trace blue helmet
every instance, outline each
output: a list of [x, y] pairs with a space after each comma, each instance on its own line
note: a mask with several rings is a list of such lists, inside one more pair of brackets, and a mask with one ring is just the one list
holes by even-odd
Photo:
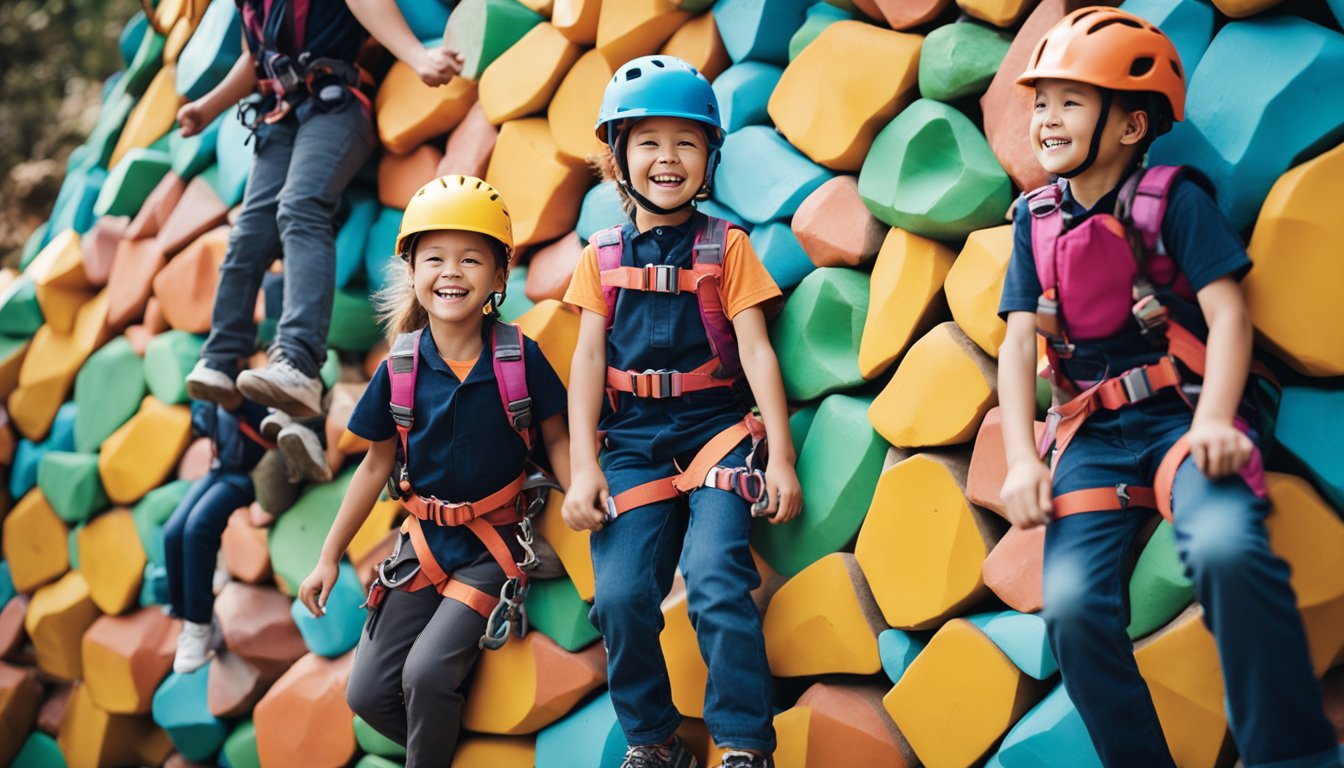
[[676, 56], [652, 55], [637, 58], [621, 66], [615, 73], [606, 88], [595, 128], [598, 139], [614, 148], [618, 126], [623, 120], [659, 116], [684, 118], [704, 124], [710, 149], [717, 149], [723, 142], [723, 130], [716, 96], [708, 80], [690, 64]]

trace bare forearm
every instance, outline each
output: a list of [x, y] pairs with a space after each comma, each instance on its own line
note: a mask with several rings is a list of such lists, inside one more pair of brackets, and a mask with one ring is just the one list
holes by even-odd
[[571, 479], [570, 466], [570, 449], [568, 432], [564, 414], [558, 414], [543, 422], [541, 431], [547, 454], [553, 473], [560, 485], [564, 488], [569, 488]]
[[[571, 368], [568, 395], [570, 422], [569, 438], [571, 470], [580, 471], [597, 465], [598, 449], [596, 433], [601, 409], [601, 399], [605, 390], [605, 342], [595, 343], [583, 338], [592, 330], [581, 328], [581, 344], [576, 350]], [[584, 312], [583, 322], [591, 324], [588, 316], [592, 313]], [[606, 319], [593, 314], [597, 322], [604, 323]]]
[[1250, 365], [1253, 332], [1249, 316], [1243, 307], [1230, 307], [1210, 318], [1208, 339], [1205, 376], [1195, 415], [1197, 421], [1231, 424], [1242, 396]]
[[373, 445], [352, 476], [339, 510], [323, 545], [320, 560], [333, 563], [338, 561], [368, 516], [392, 470], [395, 448], [391, 440]]
[[223, 80], [202, 98], [203, 105], [213, 115], [217, 116], [253, 92], [256, 86], [256, 76], [251, 55], [247, 50], [244, 50]]
[[1009, 318], [1009, 332], [1000, 348], [997, 381], [1005, 459], [1009, 466], [1023, 460], [1037, 460], [1033, 422], [1036, 408], [1034, 315], [1027, 313], [1012, 313]]
[[768, 343], [755, 343], [741, 348], [740, 352], [743, 369], [764, 421], [769, 442], [771, 460], [778, 459], [792, 464], [796, 463], [796, 451], [792, 441], [789, 426], [787, 399], [784, 390], [777, 357]]
[[347, 4], [355, 17], [374, 38], [400, 60], [408, 62], [421, 53], [423, 46], [408, 25], [403, 15], [392, 0], [347, 0]]

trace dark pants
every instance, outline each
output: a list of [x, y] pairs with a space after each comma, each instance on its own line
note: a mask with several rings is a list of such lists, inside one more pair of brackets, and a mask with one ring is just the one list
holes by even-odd
[[[679, 561], [687, 587], [688, 610], [708, 671], [704, 713], [709, 731], [719, 746], [770, 752], [775, 748], [771, 679], [761, 627], [761, 616], [749, 593], [761, 583], [748, 546], [752, 520], [747, 502], [731, 492], [701, 488], [688, 498], [644, 506], [623, 514], [590, 538], [596, 585], [595, 603], [590, 618], [603, 634], [608, 654], [609, 683], [613, 704], [628, 744], [658, 744], [673, 735], [681, 719], [672, 701], [670, 683], [659, 639], [664, 624], [660, 604], [669, 591]], [[613, 495], [643, 482], [675, 473], [674, 467], [623, 466], [620, 455], [608, 454], [603, 465]], [[725, 466], [744, 466], [748, 445], [744, 442], [721, 463]]]
[[248, 505], [254, 500], [253, 484], [247, 474], [215, 470], [194, 484], [163, 527], [165, 561], [171, 608], [174, 614], [188, 621], [204, 624], [211, 621], [214, 601], [213, 576], [222, 535], [229, 518], [235, 510]]
[[[1188, 458], [1178, 471], [1173, 488], [1173, 513], [1177, 547], [1218, 648], [1225, 684], [1230, 728], [1246, 767], [1339, 766], [1333, 729], [1323, 714], [1321, 691], [1312, 669], [1304, 630], [1289, 581], [1289, 567], [1271, 551], [1263, 519], [1270, 507], [1238, 476], [1211, 481]], [[1100, 757], [1106, 766], [1174, 766], [1146, 685], [1140, 675], [1126, 631], [1128, 620], [1126, 566], [1147, 511], [1128, 510], [1077, 514], [1054, 521], [1046, 531], [1043, 613], [1066, 688], [1082, 717]], [[1060, 459], [1055, 478], [1055, 494], [1121, 482], [1150, 487], [1158, 461], [1190, 425], [1190, 410], [1180, 403], [1155, 403], [1155, 408], [1132, 407], [1093, 416]]]
[[[442, 597], [433, 587], [412, 592], [391, 589], [367, 621], [356, 654], [346, 694], [348, 706], [377, 731], [407, 748], [406, 767], [448, 765], [457, 746], [465, 695], [464, 684], [479, 655], [478, 642], [485, 629], [486, 619], [460, 602]], [[453, 573], [453, 578], [493, 595], [500, 593], [506, 575], [489, 554]]]
[[302, 120], [293, 115], [262, 130], [249, 176], [242, 209], [231, 231], [216, 293], [211, 330], [201, 355], [211, 367], [234, 375], [240, 358], [250, 355], [256, 346], [256, 330], [253, 313], [262, 278], [271, 261], [283, 254], [285, 273], [283, 307], [274, 345], [300, 372], [315, 378], [325, 358], [335, 281], [335, 221], [343, 191], [368, 158], [375, 142], [371, 122], [359, 103], [348, 95], [336, 106], [324, 112], [311, 98], [300, 109]]

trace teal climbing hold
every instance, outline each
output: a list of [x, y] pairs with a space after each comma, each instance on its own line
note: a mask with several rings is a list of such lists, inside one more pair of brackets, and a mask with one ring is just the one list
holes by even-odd
[[80, 534], [87, 526], [87, 522], [80, 522], [68, 528], [67, 535], [67, 556], [72, 570], [79, 570], [80, 566], [80, 562], [78, 540]]
[[528, 269], [526, 265], [514, 267], [510, 271], [506, 291], [506, 299], [500, 308], [501, 319], [505, 322], [514, 322], [533, 307], [534, 303], [524, 294]]
[[379, 325], [373, 308], [370, 304], [367, 293], [363, 289], [355, 290], [346, 288], [334, 291], [327, 343], [333, 349], [344, 351], [365, 352], [383, 337], [383, 331]]
[[3, 610], [8, 601], [14, 597], [16, 593], [15, 587], [12, 580], [10, 569], [8, 562], [4, 560], [0, 560], [0, 610]]
[[162, 528], [185, 497], [193, 484], [185, 480], [175, 480], [146, 493], [132, 509], [132, 516], [141, 543], [149, 563], [161, 566], [165, 564]]
[[1344, 510], [1344, 464], [1339, 458], [1344, 455], [1344, 390], [1337, 390], [1302, 387], [1285, 387], [1282, 394], [1275, 430], [1276, 439], [1286, 452], [1300, 463], [1308, 477], [1336, 511]]
[[1135, 565], [1129, 584], [1130, 621], [1127, 632], [1130, 638], [1135, 639], [1148, 635], [1165, 625], [1182, 611], [1195, 598], [1193, 585], [1187, 577], [1175, 546], [1174, 530], [1168, 522], [1162, 521], [1144, 546]]
[[273, 570], [286, 593], [295, 598], [299, 585], [316, 563], [324, 540], [344, 496], [346, 488], [355, 470], [352, 466], [329, 483], [309, 486], [289, 510], [276, 521], [269, 533], [268, 544]]
[[753, 230], [753, 225], [745, 220], [735, 211], [725, 205], [711, 199], [697, 202], [697, 210], [704, 213], [708, 216], [712, 216], [726, 220], [733, 224], [742, 228], [749, 233]]
[[55, 513], [68, 524], [88, 522], [94, 515], [108, 507], [108, 499], [102, 486], [98, 466], [98, 455], [94, 453], [50, 451], [43, 457], [38, 469], [37, 483]]
[[256, 739], [255, 724], [250, 718], [238, 723], [226, 739], [223, 745], [220, 756], [221, 764], [229, 768], [261, 768]]
[[716, 175], [713, 197], [737, 212], [748, 221], [758, 224], [791, 216], [808, 195], [832, 176], [830, 171], [808, 159], [773, 129], [763, 126], [748, 126], [726, 136], [721, 163]]
[[67, 402], [60, 407], [46, 439], [38, 444], [21, 438], [16, 447], [14, 459], [10, 471], [10, 480], [9, 487], [11, 499], [18, 500], [37, 484], [38, 470], [44, 456], [51, 451], [75, 451], [74, 434], [74, 426], [78, 409], [75, 403]]
[[75, 448], [82, 452], [96, 452], [103, 441], [137, 413], [147, 391], [144, 373], [144, 363], [126, 336], [118, 336], [97, 350], [85, 361], [75, 379], [73, 400], [76, 405], [74, 429]]
[[138, 45], [120, 80], [124, 85], [126, 93], [139, 98], [162, 67], [166, 38], [151, 29], [145, 32]]
[[176, 61], [175, 80], [176, 91], [186, 100], [200, 99], [222, 80], [239, 58], [241, 51], [241, 25], [236, 5], [225, 2], [212, 2], [208, 6], [186, 46], [182, 49]]
[[453, 47], [462, 54], [464, 61], [460, 75], [471, 80], [477, 80], [490, 64], [525, 35], [531, 28], [544, 21], [543, 17], [516, 0], [463, 0], [452, 12], [443, 35], [453, 42]]
[[337, 580], [328, 597], [324, 617], [315, 618], [300, 601], [295, 600], [291, 608], [291, 614], [308, 649], [314, 653], [327, 658], [336, 658], [353, 649], [358, 642], [368, 611], [362, 606], [365, 599], [365, 593], [352, 565], [343, 560], [339, 568]]
[[397, 0], [397, 3], [414, 35], [423, 43], [442, 37], [451, 12], [452, 2], [445, 3], [440, 0]]
[[376, 756], [391, 758], [404, 757], [406, 753], [405, 747], [388, 738], [377, 731], [359, 716], [355, 715], [353, 719], [353, 726], [356, 740], [361, 750]]
[[44, 322], [43, 313], [37, 300], [35, 285], [31, 277], [26, 274], [19, 274], [0, 295], [0, 334], [11, 337], [26, 339], [31, 337]]
[[93, 208], [93, 213], [98, 216], [134, 216], [138, 211], [152, 190], [169, 171], [171, 166], [171, 158], [166, 152], [150, 148], [135, 148], [128, 151], [110, 172], [101, 189]]
[[198, 361], [205, 340], [200, 336], [179, 330], [169, 330], [155, 336], [147, 345], [143, 362], [143, 377], [151, 394], [160, 401], [167, 404], [180, 404], [188, 402], [184, 379]]
[[940, 26], [928, 33], [919, 52], [919, 93], [926, 98], [947, 101], [982, 94], [992, 81], [1009, 49], [1013, 39], [1009, 34], [982, 24], [966, 21]]
[[928, 643], [931, 634], [924, 632], [913, 632], [896, 629], [888, 629], [880, 633], [878, 638], [879, 654], [884, 672], [893, 684], [898, 683], [906, 670]]
[[526, 602], [528, 619], [533, 629], [540, 631], [567, 651], [574, 652], [586, 647], [599, 638], [600, 634], [588, 618], [590, 606], [584, 602], [570, 579], [562, 578], [532, 581]]
[[90, 158], [95, 165], [105, 168], [115, 149], [125, 124], [137, 102], [137, 96], [127, 91], [127, 79], [123, 76], [116, 81], [104, 96], [103, 103], [93, 128], [83, 146], [88, 148]]
[[754, 249], [775, 283], [784, 291], [794, 288], [817, 268], [807, 255], [787, 222], [773, 221], [761, 225], [752, 230], [750, 239]]
[[864, 380], [857, 363], [859, 346], [866, 318], [869, 300], [869, 274], [853, 269], [829, 267], [816, 269], [799, 284], [770, 328], [770, 334], [778, 357], [786, 393], [791, 401], [806, 401], [834, 392], [862, 385]]
[[119, 36], [118, 45], [123, 64], [128, 65], [132, 62], [149, 28], [148, 20], [143, 10], [137, 10], [126, 22]]
[[830, 25], [838, 21], [850, 20], [854, 19], [855, 15], [852, 10], [841, 8], [826, 2], [816, 2], [807, 10], [804, 22], [790, 39], [788, 50], [789, 62], [793, 59]]
[[1196, 70], [1199, 62], [1212, 40], [1217, 15], [1213, 6], [1207, 3], [1188, 0], [1126, 0], [1121, 6], [1122, 10], [1135, 14], [1158, 26], [1172, 41], [1176, 48], [1187, 77]]
[[594, 186], [585, 194], [576, 226], [576, 231], [586, 246], [590, 237], [598, 231], [614, 226], [626, 223], [629, 219], [622, 208], [621, 198], [615, 181], [605, 181]]
[[404, 768], [404, 763], [392, 760], [385, 757], [374, 755], [365, 755], [355, 764], [354, 768]]
[[14, 759], [11, 768], [66, 768], [67, 764], [63, 754], [55, 740], [45, 733], [34, 731], [28, 735], [26, 740]]
[[67, 176], [59, 192], [48, 223], [47, 240], [67, 230], [73, 230], [81, 234], [91, 229], [98, 216], [105, 215], [96, 211], [98, 204], [109, 181], [109, 174], [103, 167], [89, 166], [72, 170]]
[[1038, 614], [1028, 614], [1010, 610], [974, 615], [966, 618], [974, 624], [1023, 672], [1034, 679], [1043, 680], [1056, 673], [1058, 669], [1048, 638], [1044, 619]]
[[139, 604], [144, 606], [169, 604], [170, 600], [166, 566], [147, 562], [143, 576], [139, 600]]
[[789, 41], [803, 24], [811, 0], [720, 0], [714, 5], [713, 13], [720, 36], [731, 59], [735, 63], [750, 59], [782, 65], [789, 63]]
[[220, 123], [216, 139], [216, 165], [219, 171], [213, 186], [221, 201], [230, 208], [241, 202], [250, 170], [254, 152], [254, 145], [251, 141], [250, 129], [238, 119], [226, 119]]
[[370, 230], [380, 209], [377, 198], [365, 189], [348, 190], [346, 196], [349, 212], [338, 232], [335, 243], [336, 255], [336, 288], [344, 288], [360, 282], [364, 275], [364, 252]]
[[783, 74], [782, 67], [759, 61], [744, 61], [728, 68], [717, 77], [712, 86], [719, 104], [720, 118], [726, 131], [731, 133], [749, 125], [771, 125], [767, 107], [770, 97]]
[[368, 230], [367, 240], [364, 246], [363, 259], [369, 294], [373, 295], [383, 290], [390, 275], [404, 274], [404, 268], [395, 253], [395, 245], [403, 212], [398, 209], [382, 207], [378, 212]]
[[[1189, 80], [1185, 120], [1155, 142], [1149, 156], [1153, 164], [1190, 164], [1205, 174], [1216, 188], [1218, 205], [1238, 230], [1251, 227], [1272, 184], [1289, 168], [1337, 143], [1344, 132], [1344, 57], [1344, 35], [1295, 16], [1262, 16], [1226, 24], [1216, 35]], [[1228, 99], [1229, 84], [1235, 84], [1237, 98]]]
[[755, 524], [752, 537], [752, 546], [776, 571], [786, 576], [793, 576], [823, 556], [838, 551], [855, 539], [869, 508], [888, 447], [886, 443], [872, 428], [866, 415], [872, 399], [836, 394], [823, 400], [798, 456], [797, 471], [801, 485], [806, 489], [801, 516], [786, 525]]
[[1102, 765], [1080, 716], [1061, 683], [1023, 716], [1004, 738], [997, 753], [987, 765], [996, 765], [1002, 768], [1035, 768], [1046, 765], [1055, 768], [1098, 768]]
[[152, 696], [152, 719], [166, 732], [179, 752], [189, 760], [203, 762], [210, 760], [221, 748], [229, 734], [228, 725], [211, 713], [207, 704], [207, 685], [209, 669], [213, 661], [193, 672], [185, 675], [172, 672]]
[[[224, 121], [237, 118], [226, 111], [197, 134], [184, 138], [179, 130], [169, 131], [169, 152], [171, 160], [171, 170], [184, 180], [190, 180], [215, 165], [217, 158], [217, 142], [220, 129]], [[213, 177], [216, 181], [211, 187], [217, 187], [218, 170]]]
[[626, 750], [626, 741], [617, 721], [609, 692], [604, 692], [562, 719], [541, 730], [538, 734], [536, 744], [536, 768], [618, 768]]
[[902, 111], [876, 137], [859, 174], [859, 194], [871, 212], [885, 223], [925, 237], [954, 240], [963, 238], [972, 231], [1000, 224], [1012, 201], [1012, 185], [979, 129], [965, 115], [944, 103], [921, 98]]

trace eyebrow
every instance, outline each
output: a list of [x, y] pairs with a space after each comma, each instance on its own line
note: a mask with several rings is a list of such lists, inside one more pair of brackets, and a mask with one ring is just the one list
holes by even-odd
[[[695, 128], [688, 127], [675, 130], [676, 136], [689, 135], [699, 138], [703, 136], [702, 132]], [[633, 134], [634, 138], [638, 138], [652, 134], [661, 133], [654, 128], [645, 128], [643, 129], [636, 129]]]

